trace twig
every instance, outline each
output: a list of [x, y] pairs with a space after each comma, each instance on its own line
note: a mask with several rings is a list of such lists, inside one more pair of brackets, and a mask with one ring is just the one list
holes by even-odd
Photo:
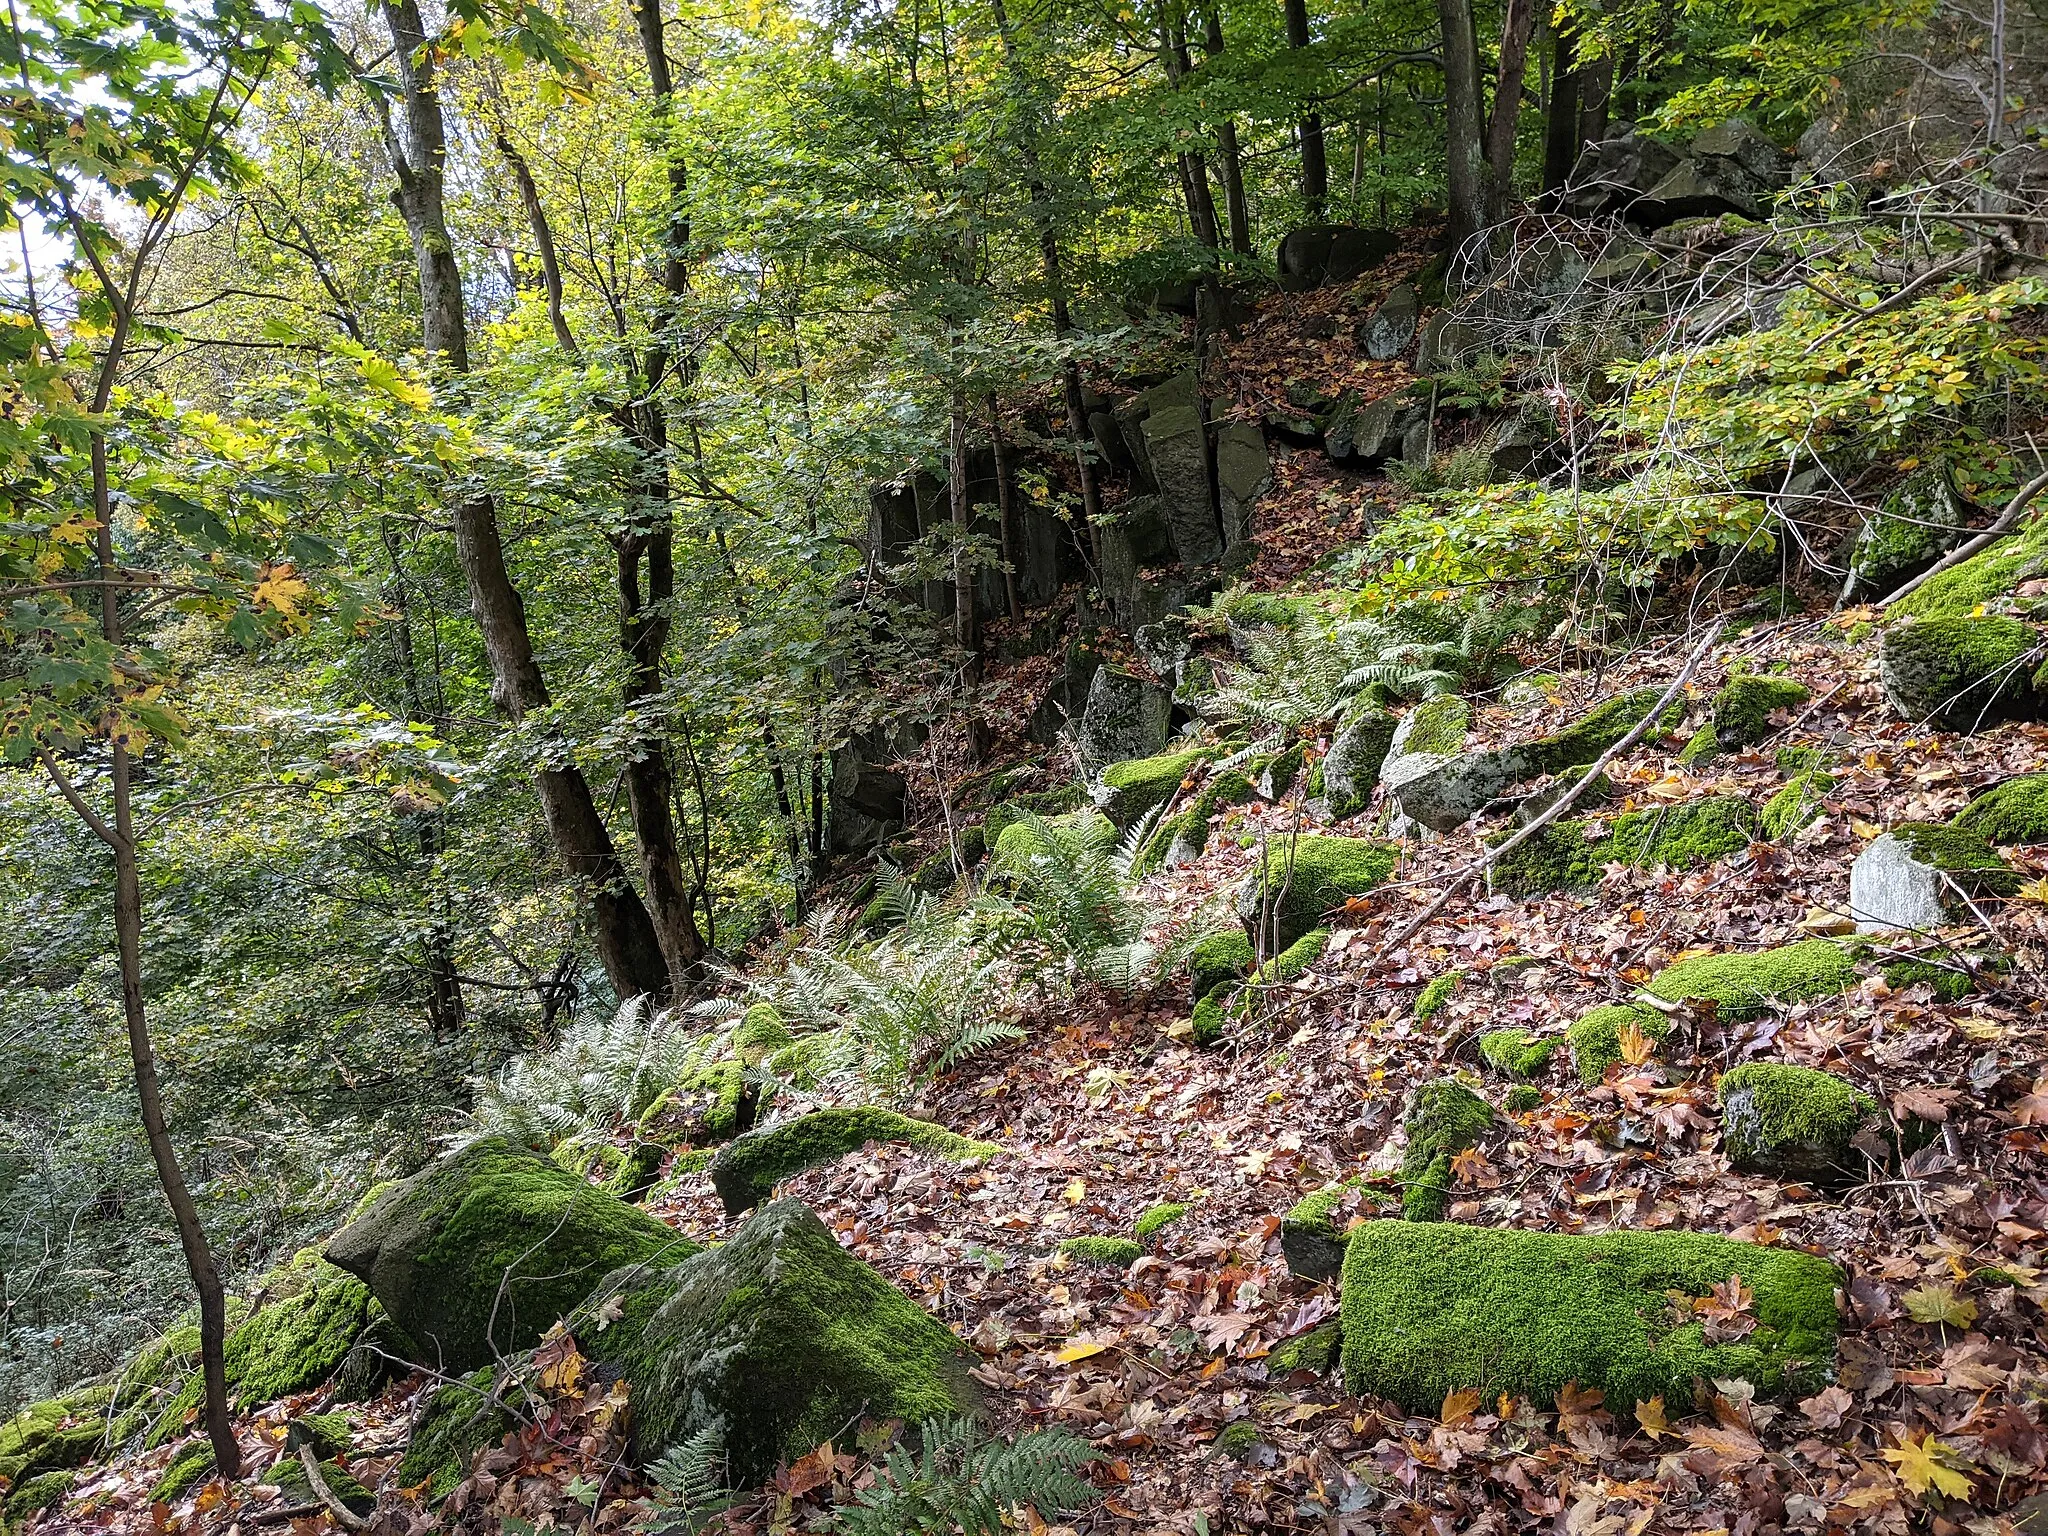
[[1937, 562], [1925, 572], [1911, 579], [1876, 606], [1883, 608], [1908, 596], [1932, 578], [1966, 561], [2004, 536], [2016, 524], [2035, 498], [2048, 488], [2048, 470], [2044, 470], [2020, 488], [1989, 527]]

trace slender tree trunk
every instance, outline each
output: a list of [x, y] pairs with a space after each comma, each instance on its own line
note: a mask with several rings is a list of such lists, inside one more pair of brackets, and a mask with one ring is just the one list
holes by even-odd
[[968, 416], [965, 390], [956, 386], [952, 392], [949, 422], [950, 452], [949, 491], [950, 513], [954, 531], [953, 581], [955, 602], [955, 639], [969, 654], [978, 651], [979, 635], [975, 571], [968, 557], [972, 521], [968, 479]]
[[[1227, 115], [1218, 125], [1218, 155], [1224, 188], [1231, 250], [1246, 256], [1253, 250], [1247, 202], [1242, 177], [1242, 160], [1235, 120]], [[1210, 0], [1205, 11], [1204, 50], [1210, 59], [1220, 58], [1226, 47], [1219, 11], [1215, 0]]]
[[[1200, 151], [1190, 150], [1179, 154], [1180, 170], [1191, 227], [1197, 239], [1214, 250], [1222, 247], [1222, 233], [1209, 180], [1206, 158]], [[1162, 34], [1162, 58], [1169, 81], [1176, 91], [1180, 90], [1192, 66], [1184, 31], [1177, 26]]]
[[1476, 255], [1466, 245], [1482, 226], [1485, 210], [1484, 163], [1477, 50], [1474, 38], [1471, 0], [1436, 0], [1441, 25], [1446, 103], [1446, 151], [1449, 212], [1447, 242], [1451, 257], [1451, 275], [1455, 283]]
[[557, 252], [535, 181], [525, 160], [504, 128], [500, 127], [495, 136], [496, 146], [512, 170], [535, 243], [551, 327], [559, 346], [572, 359], [580, 357], [580, 351], [567, 322], [564, 306], [564, 286]]
[[987, 397], [991, 449], [997, 486], [1001, 546], [1007, 612], [1012, 621], [1022, 621], [1022, 609], [1017, 586], [1014, 493], [1010, 475], [1011, 468], [998, 403], [994, 393]]
[[1581, 143], [1599, 142], [1606, 137], [1615, 76], [1615, 61], [1611, 53], [1600, 57], [1580, 69], [1578, 77], [1580, 100], [1578, 136]]
[[1580, 84], [1571, 26], [1567, 24], [1556, 27], [1552, 39], [1551, 89], [1545, 124], [1544, 191], [1562, 188], [1568, 180], [1580, 150], [1579, 125]]
[[1489, 214], [1495, 222], [1506, 217], [1513, 199], [1513, 173], [1523, 85], [1526, 73], [1529, 44], [1537, 16], [1536, 0], [1507, 0], [1504, 11], [1494, 98], [1486, 132], [1486, 155], [1490, 181]]
[[[460, 278], [446, 224], [443, 184], [446, 138], [431, 57], [420, 55], [426, 36], [416, 0], [391, 0], [382, 7], [401, 84], [407, 125], [406, 143], [389, 140], [398, 185], [394, 196], [408, 227], [419, 268], [425, 348], [457, 373], [467, 371], [466, 314]], [[572, 765], [539, 769], [535, 783], [554, 846], [567, 872], [586, 896], [596, 948], [620, 997], [666, 993], [669, 975], [652, 922], [629, 880], [582, 772]], [[509, 577], [493, 501], [478, 496], [452, 509], [454, 540], [493, 677], [493, 700], [502, 715], [515, 722], [548, 705], [549, 695], [534, 656], [522, 599]]]
[[[1323, 127], [1319, 112], [1305, 113], [1299, 124], [1302, 192], [1308, 223], [1322, 223], [1327, 218], [1328, 172]], [[1289, 48], [1304, 49], [1311, 43], [1306, 0], [1285, 0], [1285, 23]]]

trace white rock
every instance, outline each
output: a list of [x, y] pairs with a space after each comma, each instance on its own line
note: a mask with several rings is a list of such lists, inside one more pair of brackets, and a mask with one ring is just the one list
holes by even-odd
[[1916, 857], [1907, 843], [1888, 832], [1865, 849], [1851, 868], [1849, 912], [1862, 932], [1902, 929], [1928, 932], [1949, 921], [1944, 901], [1945, 879], [1940, 870]]

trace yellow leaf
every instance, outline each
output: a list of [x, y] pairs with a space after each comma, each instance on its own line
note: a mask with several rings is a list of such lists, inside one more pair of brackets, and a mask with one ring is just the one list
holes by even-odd
[[1880, 826], [1860, 818], [1852, 817], [1850, 822], [1851, 830], [1859, 839], [1872, 840], [1881, 835], [1883, 830]]
[[259, 573], [259, 579], [252, 593], [252, 603], [258, 607], [273, 607], [290, 618], [298, 614], [297, 604], [309, 593], [309, 585], [295, 574], [293, 566], [287, 561], [274, 567], [266, 564]]
[[1953, 1286], [1945, 1283], [1931, 1283], [1906, 1292], [1901, 1299], [1908, 1313], [1915, 1321], [1925, 1324], [1946, 1324], [1966, 1329], [1975, 1319], [1979, 1311], [1974, 1301], [1957, 1295]]
[[1648, 1062], [1653, 1054], [1654, 1047], [1638, 1023], [1632, 1020], [1617, 1031], [1617, 1043], [1623, 1061], [1628, 1065], [1639, 1066]]
[[2032, 903], [2048, 906], [2048, 878], [2040, 878], [2021, 885], [2015, 893], [2018, 899]]
[[1443, 1402], [1440, 1417], [1446, 1427], [1455, 1428], [1467, 1423], [1475, 1414], [1481, 1402], [1481, 1395], [1475, 1388], [1448, 1392]]
[[1104, 1344], [1096, 1341], [1080, 1340], [1068, 1344], [1059, 1350], [1055, 1358], [1060, 1363], [1074, 1363], [1101, 1353], [1108, 1347]]
[[1086, 1196], [1086, 1182], [1077, 1176], [1069, 1181], [1065, 1188], [1063, 1198], [1070, 1205], [1077, 1204]]
[[1953, 1449], [1936, 1440], [1930, 1430], [1916, 1440], [1909, 1437], [1897, 1447], [1884, 1450], [1883, 1457], [1897, 1467], [1900, 1478], [1913, 1493], [1923, 1495], [1932, 1489], [1948, 1497], [1965, 1498], [1971, 1491], [1971, 1480], [1966, 1469], [1970, 1464]]
[[1667, 1421], [1665, 1406], [1662, 1398], [1659, 1394], [1646, 1401], [1638, 1401], [1635, 1406], [1635, 1414], [1638, 1425], [1643, 1431], [1654, 1439], [1670, 1432]]

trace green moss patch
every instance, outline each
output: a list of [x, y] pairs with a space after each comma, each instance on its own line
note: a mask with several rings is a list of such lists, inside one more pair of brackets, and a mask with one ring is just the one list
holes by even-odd
[[1363, 1187], [1363, 1180], [1352, 1178], [1325, 1186], [1306, 1195], [1283, 1215], [1280, 1232], [1282, 1248], [1290, 1273], [1300, 1279], [1319, 1282], [1338, 1278], [1348, 1230], [1338, 1226], [1334, 1217], [1349, 1194]]
[[2040, 702], [2032, 676], [2040, 666], [2041, 637], [2026, 623], [1996, 615], [1930, 619], [1891, 627], [1885, 632], [1880, 653], [1880, 673], [1888, 703], [1903, 719], [1931, 722], [1945, 729], [1967, 731], [2031, 713]]
[[1000, 1147], [960, 1136], [936, 1124], [875, 1107], [823, 1109], [751, 1130], [725, 1145], [711, 1161], [708, 1172], [730, 1215], [738, 1215], [768, 1198], [776, 1184], [807, 1169], [836, 1160], [873, 1141], [905, 1143], [931, 1155], [959, 1162], [976, 1162], [996, 1154]]
[[1063, 1240], [1058, 1246], [1058, 1252], [1076, 1261], [1100, 1267], [1124, 1269], [1144, 1254], [1143, 1244], [1132, 1239], [1103, 1236], [1078, 1236]]
[[[330, 1460], [319, 1464], [320, 1476], [330, 1492], [346, 1507], [359, 1516], [367, 1516], [376, 1509], [376, 1496], [339, 1462]], [[316, 1496], [304, 1467], [296, 1454], [288, 1452], [268, 1476], [295, 1502], [311, 1502]]]
[[1398, 863], [1399, 850], [1383, 843], [1337, 836], [1304, 836], [1269, 848], [1261, 868], [1246, 882], [1239, 895], [1239, 915], [1248, 930], [1256, 932], [1270, 919], [1275, 943], [1283, 950], [1322, 924], [1325, 913], [1342, 907], [1347, 899], [1368, 893], [1387, 879]]
[[115, 1393], [105, 1386], [78, 1390], [62, 1397], [31, 1404], [0, 1425], [0, 1474], [18, 1487], [40, 1475], [78, 1467], [93, 1459], [101, 1450], [126, 1438], [120, 1429], [110, 1430], [108, 1414]]
[[1114, 763], [1103, 770], [1101, 780], [1105, 792], [1101, 798], [1101, 808], [1120, 831], [1133, 826], [1148, 813], [1172, 800], [1190, 774], [1212, 755], [1206, 748]]
[[27, 1519], [31, 1515], [59, 1504], [70, 1492], [76, 1481], [77, 1471], [66, 1469], [39, 1473], [12, 1487], [5, 1496], [4, 1517], [10, 1524]]
[[1188, 965], [1192, 986], [1192, 999], [1197, 1001], [1234, 981], [1244, 978], [1257, 965], [1257, 956], [1249, 938], [1240, 930], [1228, 930], [1207, 936], [1189, 950]]
[[2009, 896], [2021, 882], [2018, 875], [1978, 832], [1952, 824], [1908, 822], [1892, 826], [1889, 834], [1903, 843], [1916, 861], [1945, 873], [1969, 895]]
[[780, 1012], [772, 1004], [761, 1002], [748, 1007], [733, 1037], [732, 1047], [743, 1063], [750, 1066], [757, 1065], [770, 1055], [792, 1043], [792, 1037]]
[[495, 1371], [480, 1369], [448, 1382], [434, 1392], [415, 1426], [396, 1474], [400, 1487], [428, 1486], [431, 1497], [442, 1498], [465, 1476], [476, 1452], [500, 1441], [517, 1427], [517, 1421], [497, 1395]]
[[[1669, 807], [1655, 807], [1614, 818], [1603, 837], [1591, 837], [1589, 820], [1554, 823], [1493, 864], [1489, 877], [1493, 890], [1524, 898], [1553, 891], [1596, 884], [1607, 864], [1680, 869], [1693, 867], [1746, 849], [1758, 829], [1756, 810], [1747, 799], [1737, 796], [1712, 796]], [[1514, 834], [1503, 831], [1490, 841], [1501, 844]]]
[[1137, 1218], [1133, 1228], [1134, 1236], [1141, 1242], [1148, 1241], [1159, 1232], [1178, 1221], [1187, 1214], [1190, 1208], [1187, 1204], [1174, 1202], [1163, 1202], [1151, 1206]]
[[1202, 995], [1195, 1005], [1192, 1037], [1198, 1045], [1216, 1044], [1228, 1031], [1229, 1025], [1248, 1016], [1255, 1002], [1258, 988], [1288, 984], [1306, 973], [1326, 951], [1331, 937], [1330, 930], [1320, 927], [1303, 936], [1278, 955], [1245, 978], [1245, 987], [1235, 990], [1226, 983]]
[[189, 1492], [213, 1474], [216, 1465], [211, 1444], [201, 1439], [184, 1446], [175, 1454], [150, 1492], [150, 1503], [175, 1504]]
[[1793, 709], [1811, 698], [1809, 690], [1789, 678], [1760, 675], [1745, 675], [1733, 678], [1712, 700], [1712, 727], [1717, 744], [1722, 751], [1733, 752], [1765, 741], [1774, 732], [1769, 718], [1773, 711]]
[[1462, 970], [1454, 970], [1436, 977], [1424, 986], [1416, 1000], [1413, 1016], [1416, 1022], [1425, 1022], [1436, 1014], [1448, 1001], [1465, 974]]
[[1468, 701], [1455, 695], [1443, 695], [1419, 702], [1403, 720], [1408, 729], [1401, 745], [1402, 754], [1454, 755], [1461, 751], [1471, 721], [1471, 707]]
[[[1578, 1236], [1433, 1224], [1376, 1222], [1356, 1233], [1346, 1248], [1342, 1280], [1343, 1363], [1348, 1391], [1387, 1398], [1413, 1413], [1435, 1413], [1450, 1392], [1475, 1388], [1486, 1402], [1503, 1393], [1547, 1405], [1566, 1384], [1602, 1391], [1617, 1414], [1657, 1396], [1679, 1407], [1692, 1402], [1696, 1384], [1732, 1379], [1748, 1380], [1764, 1398], [1811, 1390], [1826, 1379], [1837, 1327], [1834, 1293], [1843, 1276], [1826, 1260], [1786, 1248], [1764, 1248], [1697, 1233], [1623, 1232]], [[1757, 1327], [1740, 1339], [1711, 1343], [1685, 1300], [1704, 1297], [1738, 1273], [1753, 1295]]]
[[[1524, 754], [1536, 773], [1556, 773], [1575, 765], [1589, 765], [1628, 734], [1656, 704], [1664, 690], [1656, 685], [1627, 691], [1601, 703], [1568, 728], [1515, 749]], [[1683, 702], [1670, 706], [1660, 724], [1675, 725], [1684, 717]]]
[[1887, 610], [1891, 615], [1922, 619], [1957, 618], [1968, 616], [1981, 605], [1993, 603], [2012, 594], [2022, 582], [2048, 573], [2048, 518], [2036, 516], [2016, 533], [1948, 571], [1936, 575]]
[[1939, 1000], [1946, 1002], [1959, 1001], [1974, 989], [1973, 978], [1968, 972], [1926, 960], [1910, 959], [1891, 960], [1883, 965], [1881, 973], [1887, 986], [1896, 992], [1921, 983], [1929, 985]]
[[528, 1345], [577, 1305], [606, 1273], [626, 1263], [694, 1251], [692, 1245], [654, 1218], [507, 1141], [487, 1138], [462, 1149], [387, 1190], [365, 1213], [330, 1240], [325, 1254], [332, 1263], [365, 1281], [394, 1322], [446, 1371], [468, 1371]]
[[1975, 835], [1992, 844], [2019, 845], [2048, 843], [2048, 772], [2009, 779], [1973, 799], [1949, 824], [1953, 827]]
[[1518, 1027], [1486, 1031], [1478, 1039], [1478, 1049], [1482, 1059], [1497, 1070], [1512, 1078], [1527, 1079], [1537, 1076], [1546, 1068], [1559, 1043], [1558, 1037], [1538, 1035]]
[[1793, 775], [1765, 804], [1759, 816], [1763, 834], [1774, 841], [1785, 839], [1808, 825], [1822, 813], [1826, 796], [1833, 791], [1835, 781], [1831, 775], [1818, 770], [1809, 770]]
[[1542, 1091], [1529, 1083], [1512, 1086], [1503, 1099], [1502, 1107], [1505, 1112], [1512, 1115], [1526, 1114], [1540, 1108], [1544, 1102]]
[[1153, 872], [1173, 857], [1183, 862], [1192, 859], [1206, 850], [1212, 817], [1226, 806], [1248, 802], [1255, 794], [1251, 780], [1237, 770], [1224, 770], [1211, 774], [1184, 810], [1163, 818], [1147, 837], [1133, 861], [1133, 874], [1140, 876]]
[[1278, 1372], [1309, 1370], [1319, 1374], [1327, 1371], [1338, 1362], [1341, 1352], [1342, 1337], [1341, 1324], [1333, 1321], [1284, 1341], [1273, 1350], [1268, 1362], [1270, 1370]]
[[1403, 1213], [1406, 1220], [1426, 1222], [1441, 1220], [1449, 1199], [1452, 1163], [1456, 1154], [1474, 1145], [1493, 1125], [1492, 1107], [1461, 1083], [1448, 1079], [1419, 1085], [1409, 1096], [1402, 1123], [1408, 1139], [1402, 1167]]
[[1611, 1004], [1594, 1007], [1569, 1026], [1567, 1036], [1573, 1064], [1582, 1082], [1590, 1086], [1603, 1082], [1609, 1068], [1624, 1061], [1621, 1039], [1624, 1030], [1632, 1024], [1654, 1045], [1663, 1043], [1670, 1035], [1670, 1025], [1663, 1015], [1653, 1009]]
[[1694, 957], [1658, 971], [1645, 987], [1652, 995], [1673, 1002], [1704, 998], [1715, 1003], [1722, 1017], [1753, 1015], [1773, 1004], [1783, 1004], [1840, 994], [1856, 982], [1856, 963], [1847, 948], [1830, 940], [1817, 938], [1767, 951]]
[[1818, 1185], [1854, 1179], [1867, 1162], [1851, 1143], [1861, 1130], [1882, 1114], [1876, 1100], [1831, 1074], [1783, 1063], [1753, 1062], [1738, 1066], [1720, 1078], [1717, 1096], [1723, 1113], [1723, 1146], [1732, 1164], [1742, 1171]]

